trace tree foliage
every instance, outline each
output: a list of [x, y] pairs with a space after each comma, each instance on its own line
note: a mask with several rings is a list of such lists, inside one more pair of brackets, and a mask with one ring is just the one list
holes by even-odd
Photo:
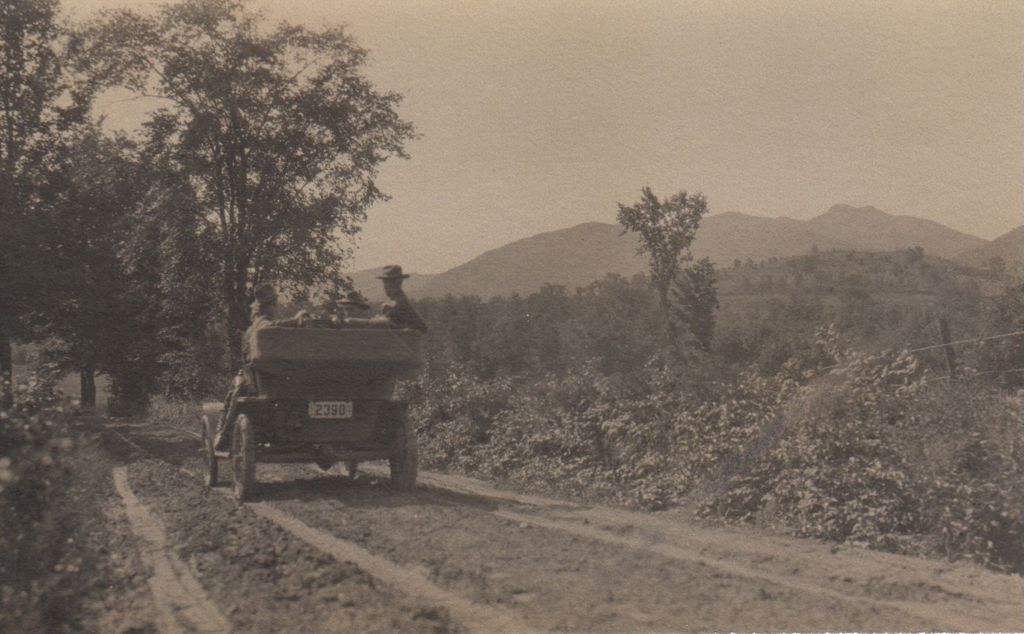
[[78, 81], [65, 62], [78, 46], [78, 39], [58, 24], [56, 0], [5, 0], [0, 6], [0, 158], [0, 224], [4, 229], [0, 253], [0, 368], [3, 386], [2, 402], [11, 404], [11, 342], [13, 337], [25, 334], [24, 314], [30, 307], [39, 284], [38, 274], [46, 265], [33, 249], [37, 235], [38, 198], [53, 152], [55, 139], [66, 129], [84, 117], [90, 104], [91, 84]]
[[681, 327], [688, 327], [701, 347], [708, 347], [713, 331], [713, 315], [717, 302], [714, 281], [714, 268], [710, 261], [706, 259], [694, 266], [689, 266], [693, 259], [691, 248], [702, 218], [708, 211], [706, 199], [700, 193], [692, 195], [681, 191], [664, 200], [658, 198], [649, 187], [643, 187], [640, 201], [630, 206], [619, 204], [618, 221], [626, 230], [639, 234], [639, 252], [648, 256], [651, 283], [657, 291], [667, 327], [669, 343], [674, 349], [680, 341]]
[[33, 329], [39, 336], [52, 339], [49, 355], [62, 370], [82, 373], [83, 400], [89, 405], [94, 403], [88, 391], [97, 370], [109, 372], [132, 343], [134, 317], [121, 301], [126, 289], [120, 250], [131, 231], [132, 200], [138, 198], [139, 181], [128, 155], [126, 141], [106, 138], [96, 126], [82, 125], [58, 141], [54, 158], [43, 179], [36, 221], [39, 230], [34, 252], [48, 264], [41, 272], [46, 278], [36, 280], [46, 292], [37, 294], [29, 312]]
[[690, 333], [700, 348], [704, 350], [710, 349], [714, 334], [715, 320], [715, 312], [719, 305], [717, 294], [716, 278], [714, 266], [709, 259], [704, 258], [681, 271], [673, 281], [673, 307], [672, 318]]
[[185, 178], [199, 205], [190, 211], [204, 236], [204, 257], [218, 262], [220, 302], [228, 318], [232, 356], [238, 358], [237, 332], [245, 327], [247, 295], [252, 285], [263, 280], [309, 285], [336, 282], [348, 252], [340, 238], [356, 234], [369, 206], [385, 197], [374, 182], [379, 165], [391, 156], [405, 156], [403, 146], [413, 135], [412, 127], [395, 113], [401, 96], [379, 91], [362, 75], [367, 53], [341, 28], [308, 29], [284, 24], [268, 29], [261, 17], [234, 0], [186, 0], [147, 17], [131, 11], [110, 12], [92, 29], [91, 68], [139, 94], [156, 96], [165, 103], [146, 124], [147, 144], [164, 165]]

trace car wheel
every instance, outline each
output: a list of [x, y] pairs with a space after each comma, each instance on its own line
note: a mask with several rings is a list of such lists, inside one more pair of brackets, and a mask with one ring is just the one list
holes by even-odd
[[255, 430], [251, 420], [244, 414], [240, 414], [235, 420], [232, 438], [232, 453], [231, 457], [233, 472], [234, 493], [239, 501], [247, 501], [253, 497], [256, 485], [255, 471], [256, 467]]
[[390, 472], [392, 485], [395, 489], [406, 491], [414, 489], [418, 474], [418, 444], [414, 429], [408, 418], [403, 417], [393, 441], [389, 458]]

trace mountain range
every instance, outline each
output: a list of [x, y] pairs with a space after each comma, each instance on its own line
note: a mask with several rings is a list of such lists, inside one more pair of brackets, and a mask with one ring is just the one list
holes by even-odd
[[967, 264], [978, 266], [984, 266], [989, 264], [993, 258], [1000, 258], [1006, 266], [1011, 268], [1024, 266], [1024, 225], [978, 247], [967, 251], [959, 255], [957, 259]]
[[[835, 205], [823, 214], [805, 221], [784, 217], [769, 218], [733, 212], [705, 216], [692, 248], [695, 258], [709, 257], [717, 266], [731, 266], [735, 260], [759, 260], [808, 254], [813, 250], [893, 251], [918, 246], [931, 255], [981, 265], [998, 255], [1010, 266], [1024, 259], [1024, 226], [990, 242], [924, 218], [890, 214], [875, 208]], [[470, 261], [438, 274], [412, 275], [404, 287], [413, 298], [474, 294], [484, 298], [497, 295], [528, 294], [549, 283], [573, 289], [613, 273], [628, 276], [647, 270], [646, 257], [637, 253], [637, 236], [623, 233], [621, 225], [593, 222], [535, 235], [486, 252]], [[378, 269], [367, 269], [350, 274], [357, 288], [373, 301], [382, 298]]]

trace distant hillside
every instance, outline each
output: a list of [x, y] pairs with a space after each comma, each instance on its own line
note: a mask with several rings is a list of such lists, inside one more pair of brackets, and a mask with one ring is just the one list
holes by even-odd
[[496, 294], [509, 295], [513, 293], [529, 294], [547, 283], [564, 285], [570, 289], [585, 285], [610, 273], [632, 275], [645, 270], [645, 261], [636, 255], [636, 239], [632, 236], [623, 236], [621, 226], [602, 223], [586, 223], [567, 229], [539, 234], [487, 252], [468, 262], [434, 277], [423, 287], [428, 296], [442, 296], [446, 294], [475, 294], [484, 297]]
[[772, 257], [785, 257], [809, 253], [815, 248], [822, 250], [842, 250], [855, 248], [843, 241], [823, 233], [810, 230], [805, 222], [785, 217], [768, 218], [730, 212], [706, 217], [702, 222], [693, 247], [694, 254], [697, 259], [708, 257], [718, 266], [728, 266], [738, 259], [744, 262], [748, 259], [758, 261]]
[[999, 295], [1007, 285], [1007, 278], [961, 262], [899, 250], [894, 252], [831, 251], [785, 258], [775, 258], [757, 263], [723, 268], [719, 272], [718, 286], [720, 296], [782, 294], [798, 291], [821, 295], [833, 294], [844, 290], [857, 289], [876, 294], [913, 295], [933, 295], [940, 290], [956, 286], [969, 287], [984, 296]]
[[[985, 244], [984, 240], [920, 218], [892, 215], [870, 207], [858, 208], [838, 204], [824, 214], [806, 222], [785, 217], [767, 218], [732, 212], [708, 216], [703, 220], [694, 245], [696, 258], [708, 257], [720, 267], [732, 266], [736, 260], [743, 262], [804, 255], [815, 249], [819, 251], [894, 251], [920, 245], [928, 255], [948, 257]], [[646, 270], [646, 257], [637, 255], [635, 235], [623, 235], [620, 225], [593, 222], [522, 239], [487, 252], [461, 265], [439, 274], [414, 276], [407, 281], [406, 288], [411, 297], [421, 297], [470, 294], [486, 297], [497, 295], [528, 294], [549, 283], [574, 289], [613, 273], [628, 277]], [[383, 296], [377, 279], [378, 269], [353, 273], [356, 284], [370, 299], [378, 300]]]
[[[448, 294], [458, 295], [471, 294], [487, 297], [495, 295], [529, 294], [547, 283], [561, 284], [571, 288], [587, 284], [611, 272], [629, 275], [644, 271], [645, 262], [636, 256], [636, 239], [622, 235], [621, 226], [604, 223], [586, 223], [567, 229], [544, 233], [513, 242], [485, 253], [464, 264], [440, 274], [413, 274], [403, 286], [410, 297], [439, 297]], [[351, 274], [354, 284], [372, 301], [383, 299], [382, 285], [376, 278], [381, 268], [356, 271]]]
[[893, 251], [912, 246], [921, 246], [927, 254], [951, 259], [966, 250], [979, 247], [985, 243], [983, 239], [951, 229], [937, 222], [916, 217], [892, 215], [872, 207], [855, 208], [847, 205], [835, 205], [825, 213], [804, 223], [805, 228], [844, 242], [854, 249], [872, 251]]
[[976, 266], [987, 266], [993, 258], [1001, 258], [1009, 269], [1024, 267], [1024, 226], [1021, 226], [979, 247], [967, 250], [957, 256], [959, 261]]

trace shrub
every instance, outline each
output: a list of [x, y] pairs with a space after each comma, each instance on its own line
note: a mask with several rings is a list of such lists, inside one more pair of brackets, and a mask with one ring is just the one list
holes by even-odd
[[461, 366], [434, 372], [407, 387], [426, 465], [505, 481], [525, 488], [598, 499], [646, 509], [660, 509], [686, 502], [695, 503], [706, 516], [772, 525], [794, 533], [896, 552], [966, 558], [1003, 570], [1024, 571], [1024, 495], [1020, 482], [1024, 467], [1024, 428], [1019, 403], [975, 377], [950, 384], [929, 375], [916, 358], [902, 350], [870, 354], [845, 349], [835, 329], [823, 329], [803, 353], [784, 362], [771, 376], [751, 369], [729, 378], [697, 358], [684, 366], [652, 361], [641, 369], [608, 375], [594, 362], [565, 375], [483, 379]]
[[937, 552], [952, 558], [966, 556], [986, 565], [1015, 570], [1023, 570], [1024, 501], [1019, 483], [1024, 461], [1024, 434], [1020, 417], [1003, 394], [976, 384], [929, 383], [913, 358], [906, 353], [890, 352], [877, 355], [852, 354], [839, 369], [798, 389], [779, 415], [778, 435], [770, 450], [730, 479], [727, 488], [705, 504], [702, 512], [733, 520], [766, 522], [786, 527], [798, 534], [904, 553]]
[[478, 462], [475, 449], [488, 442], [499, 415], [507, 406], [512, 396], [513, 386], [511, 379], [503, 378], [486, 381], [476, 380], [465, 370], [456, 366], [445, 372], [425, 378], [420, 382], [404, 386], [405, 396], [414, 403], [410, 414], [416, 424], [425, 455], [433, 466], [446, 465], [456, 469], [469, 470], [477, 468]]
[[1024, 572], [1024, 489], [1020, 483], [1024, 472], [1024, 418], [1021, 411], [1021, 402], [976, 381], [932, 385], [918, 400], [912, 414], [913, 426], [920, 430], [915, 448], [914, 477], [922, 483], [923, 503], [929, 512], [929, 531], [941, 545], [941, 552], [950, 558], [967, 557], [984, 564], [1007, 570]]
[[202, 413], [201, 406], [195, 402], [163, 397], [155, 397], [149, 402], [146, 412], [145, 418], [147, 422], [159, 426], [185, 428], [191, 430], [198, 429]]
[[49, 521], [50, 501], [55, 491], [70, 477], [64, 463], [72, 444], [67, 435], [70, 412], [69, 403], [55, 391], [52, 384], [33, 374], [26, 382], [16, 386], [14, 405], [8, 409], [0, 409], [0, 527], [0, 598], [5, 603], [27, 601], [32, 595], [31, 584], [54, 558], [47, 541], [38, 539], [45, 523]]

